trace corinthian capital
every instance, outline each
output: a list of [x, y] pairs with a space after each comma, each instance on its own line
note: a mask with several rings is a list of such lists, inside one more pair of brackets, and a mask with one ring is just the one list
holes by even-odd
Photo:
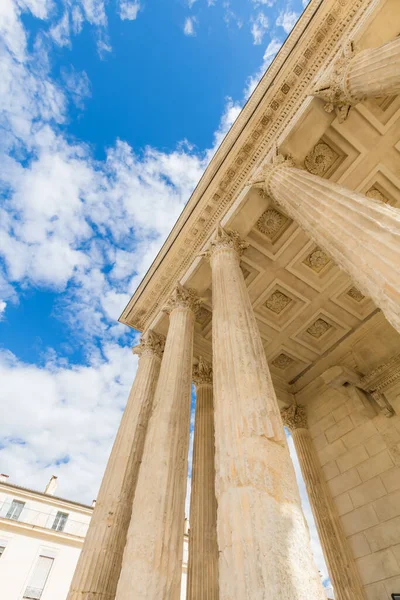
[[145, 354], [153, 354], [160, 358], [161, 358], [164, 350], [165, 342], [165, 337], [151, 330], [147, 330], [146, 332], [142, 334], [139, 345], [132, 348], [132, 353], [141, 356]]
[[178, 284], [172, 293], [164, 309], [165, 312], [170, 313], [177, 308], [187, 308], [193, 311], [194, 314], [197, 314], [201, 306], [201, 302], [196, 293], [193, 289], [185, 289], [182, 285]]
[[295, 167], [296, 165], [292, 157], [289, 155], [285, 157], [281, 154], [277, 152], [273, 157], [272, 162], [263, 164], [250, 181], [250, 183], [256, 187], [260, 188], [269, 196], [273, 199], [273, 194], [270, 188], [270, 182], [273, 175], [279, 170]]
[[216, 250], [227, 248], [235, 250], [240, 257], [249, 244], [242, 239], [237, 231], [223, 228], [219, 223], [215, 237], [211, 240], [208, 248], [203, 255], [210, 259]]
[[212, 366], [208, 363], [204, 361], [202, 357], [199, 357], [198, 364], [193, 366], [193, 381], [196, 386], [203, 384], [212, 384]]
[[293, 404], [286, 408], [281, 411], [282, 420], [285, 426], [291, 431], [298, 429], [307, 429], [307, 418], [306, 407], [301, 405]]
[[343, 47], [341, 55], [334, 63], [331, 70], [323, 74], [313, 88], [311, 93], [325, 101], [324, 110], [329, 113], [335, 111], [339, 121], [341, 124], [347, 117], [350, 109], [352, 105], [357, 103], [363, 98], [352, 95], [348, 87], [348, 75], [351, 63], [354, 57], [354, 49], [352, 43], [348, 43]]

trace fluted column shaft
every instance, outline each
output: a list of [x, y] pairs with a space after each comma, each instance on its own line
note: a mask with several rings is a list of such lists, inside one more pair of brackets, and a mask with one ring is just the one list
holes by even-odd
[[140, 345], [132, 350], [140, 356], [137, 372], [104, 475], [89, 528], [71, 585], [68, 600], [114, 600], [122, 561], [122, 557], [131, 514], [132, 502], [135, 491], [148, 423], [152, 408], [155, 389], [159, 373], [164, 339], [150, 331], [142, 337]]
[[398, 37], [393, 40], [379, 47], [365, 50], [355, 55], [350, 62], [345, 74], [344, 85], [344, 90], [349, 92], [350, 97], [361, 99], [367, 97], [388, 96], [400, 94], [400, 38]]
[[301, 508], [299, 494], [273, 387], [256, 321], [239, 263], [240, 252], [243, 247], [236, 234], [219, 229], [217, 237], [213, 242], [209, 252], [212, 270], [213, 315], [213, 356], [216, 458], [216, 493], [218, 505], [217, 526], [219, 553], [219, 576], [221, 600], [321, 600], [325, 597], [310, 548], [309, 534]]
[[390, 96], [400, 94], [400, 38], [398, 37], [393, 40], [381, 46], [355, 53], [352, 43], [346, 44], [340, 57], [335, 61], [330, 70], [324, 72], [314, 87], [312, 94], [322, 98], [326, 103], [324, 107], [327, 112], [335, 110], [340, 122], [344, 121], [349, 113], [350, 107], [369, 97]]
[[283, 412], [283, 420], [291, 431], [295, 447], [311, 506], [335, 595], [336, 600], [366, 600], [357, 570], [328, 487], [323, 476], [316, 452], [306, 422], [305, 408], [301, 406], [293, 406]]
[[170, 323], [154, 401], [154, 408], [146, 439], [142, 463], [136, 490], [116, 598], [118, 600], [178, 600], [180, 593], [184, 528], [184, 513], [186, 489], [190, 418], [193, 340], [196, 302], [191, 294], [180, 287], [175, 293], [170, 306]]
[[216, 527], [217, 517], [217, 506], [215, 492], [215, 468], [214, 461], [215, 453], [213, 396], [211, 367], [200, 359], [199, 365], [195, 367], [193, 377], [196, 387], [196, 405], [193, 456], [190, 513], [190, 531], [187, 594], [187, 600], [218, 600], [219, 596], [218, 577], [218, 552]]
[[255, 179], [261, 178], [264, 191], [294, 220], [328, 253], [337, 265], [347, 272], [362, 293], [372, 298], [395, 329], [400, 332], [400, 272], [398, 266], [400, 262], [400, 211], [294, 166], [291, 160], [278, 156], [273, 163], [265, 166]]

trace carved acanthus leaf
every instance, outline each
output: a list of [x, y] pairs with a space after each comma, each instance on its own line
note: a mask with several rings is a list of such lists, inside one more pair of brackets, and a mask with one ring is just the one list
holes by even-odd
[[335, 111], [340, 123], [346, 120], [351, 107], [362, 99], [351, 95], [347, 86], [347, 76], [351, 62], [354, 57], [354, 50], [353, 43], [349, 42], [343, 48], [341, 54], [334, 63], [331, 70], [326, 73], [324, 73], [313, 88], [311, 93], [325, 101], [324, 110], [329, 113]]
[[193, 366], [193, 381], [196, 386], [203, 384], [212, 384], [212, 366], [208, 363], [204, 361], [202, 357], [199, 357], [198, 364]]
[[287, 408], [283, 409], [281, 412], [283, 423], [288, 429], [292, 431], [298, 429], [307, 429], [307, 411], [305, 406], [296, 404], [292, 404]]
[[271, 178], [278, 170], [296, 167], [296, 165], [293, 159], [290, 155], [284, 156], [278, 152], [273, 157], [272, 162], [263, 164], [253, 177], [250, 179], [249, 183], [261, 189], [272, 198], [275, 199], [270, 186]]
[[201, 306], [201, 302], [196, 293], [194, 289], [185, 289], [182, 285], [178, 284], [172, 293], [164, 309], [165, 312], [170, 313], [177, 308], [188, 308], [192, 310], [196, 315], [199, 310]]
[[249, 245], [247, 242], [243, 240], [237, 231], [226, 229], [219, 224], [214, 238], [210, 242], [207, 250], [202, 255], [210, 258], [217, 249], [226, 248], [234, 249], [240, 258], [244, 251]]
[[141, 356], [145, 354], [153, 354], [161, 358], [164, 350], [165, 344], [165, 338], [162, 334], [158, 334], [151, 330], [147, 330], [146, 332], [142, 334], [140, 341], [138, 345], [132, 348], [132, 353]]

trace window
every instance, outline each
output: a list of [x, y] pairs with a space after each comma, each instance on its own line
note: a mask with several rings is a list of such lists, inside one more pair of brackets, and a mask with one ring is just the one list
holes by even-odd
[[5, 546], [0, 546], [0, 558], [4, 552], [5, 548]]
[[23, 598], [31, 600], [40, 600], [42, 596], [43, 592], [45, 586], [54, 561], [54, 558], [43, 556], [39, 556], [37, 563], [33, 572], [31, 576]]
[[58, 511], [52, 526], [52, 529], [58, 531], [63, 531], [68, 518], [68, 513], [65, 513]]
[[14, 500], [13, 500], [9, 509], [6, 515], [6, 518], [14, 520], [18, 520], [21, 513], [25, 505], [25, 503], [20, 501]]

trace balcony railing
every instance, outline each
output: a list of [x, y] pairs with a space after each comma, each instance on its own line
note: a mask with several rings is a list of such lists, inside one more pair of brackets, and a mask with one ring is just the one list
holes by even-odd
[[[0, 517], [12, 521], [16, 521], [36, 527], [41, 527], [55, 531], [61, 531], [58, 529], [53, 529], [53, 525], [56, 519], [57, 511], [51, 512], [42, 512], [29, 508], [29, 505], [25, 505], [17, 519], [6, 516], [11, 506], [11, 501], [4, 501], [0, 507]], [[81, 537], [85, 537], [89, 526], [89, 522], [80, 521], [71, 519], [69, 515], [61, 532]]]

